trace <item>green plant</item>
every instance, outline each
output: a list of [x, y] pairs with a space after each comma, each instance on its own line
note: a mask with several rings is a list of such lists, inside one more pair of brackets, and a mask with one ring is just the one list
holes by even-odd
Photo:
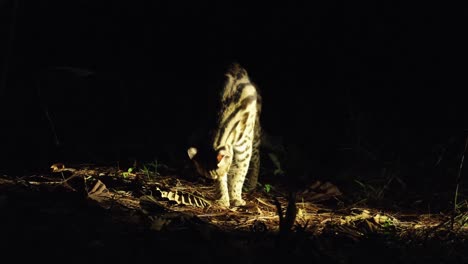
[[362, 189], [363, 195], [364, 193], [364, 198], [367, 199], [371, 198], [375, 200], [380, 200], [382, 199], [384, 194], [383, 189], [384, 188], [378, 188], [373, 186], [369, 184], [366, 184], [358, 180], [354, 180]]
[[142, 169], [139, 170], [144, 173], [148, 179], [150, 179], [160, 175], [160, 169], [167, 169], [168, 167], [168, 166], [157, 161], [159, 160], [155, 159], [154, 161], [144, 164]]
[[127, 172], [122, 172], [122, 176], [125, 178], [126, 178], [133, 172], [134, 168], [130, 167], [131, 168], [128, 168]]
[[152, 173], [146, 165], [145, 166], [144, 164], [142, 169], [139, 169], [145, 174], [148, 179], [152, 178], [151, 177], [151, 175]]
[[160, 175], [159, 173], [159, 169], [162, 168], [167, 168], [167, 166], [161, 163], [156, 159], [152, 162], [148, 163], [148, 167], [153, 169], [154, 175]]

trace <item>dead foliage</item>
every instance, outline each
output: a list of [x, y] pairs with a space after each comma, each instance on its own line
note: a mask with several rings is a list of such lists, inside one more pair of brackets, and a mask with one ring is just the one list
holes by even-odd
[[[71, 199], [84, 203], [86, 208], [103, 212], [110, 216], [113, 224], [117, 223], [146, 233], [167, 234], [177, 235], [186, 232], [196, 236], [199, 243], [208, 248], [221, 246], [227, 251], [239, 251], [240, 256], [257, 256], [257, 258], [274, 259], [280, 251], [292, 258], [300, 258], [307, 255], [312, 259], [333, 263], [349, 263], [344, 260], [355, 254], [355, 243], [367, 244], [371, 248], [378, 246], [400, 252], [397, 260], [401, 263], [411, 262], [413, 254], [429, 247], [437, 248], [439, 257], [447, 253], [440, 244], [448, 243], [452, 245], [450, 252], [450, 260], [467, 260], [462, 252], [466, 252], [466, 241], [468, 233], [468, 214], [462, 214], [454, 221], [450, 214], [422, 214], [415, 212], [396, 212], [350, 205], [345, 206], [342, 200], [343, 196], [338, 187], [330, 183], [317, 182], [306, 188], [292, 192], [278, 186], [270, 190], [257, 190], [251, 193], [245, 194], [246, 206], [234, 208], [221, 208], [210, 202], [216, 197], [214, 187], [205, 180], [190, 180], [180, 175], [155, 175], [153, 178], [141, 171], [122, 171], [113, 167], [103, 167], [88, 165], [81, 165], [68, 168], [61, 164], [54, 164], [49, 174], [18, 177], [0, 177], [0, 209], [4, 211], [19, 199], [18, 193], [35, 193], [42, 197], [47, 194], [54, 194], [55, 199], [61, 199], [64, 204], [55, 210], [69, 210], [65, 202]], [[435, 256], [421, 254], [422, 260], [428, 261]]]

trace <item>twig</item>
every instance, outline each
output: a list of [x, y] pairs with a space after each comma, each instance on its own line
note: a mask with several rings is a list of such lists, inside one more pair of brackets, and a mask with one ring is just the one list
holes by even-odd
[[464, 150], [462, 155], [458, 172], [456, 180], [456, 186], [454, 196], [454, 205], [451, 218], [451, 228], [453, 231], [454, 222], [457, 209], [457, 202], [459, 186], [460, 185], [462, 166], [463, 168], [464, 157], [468, 147], [468, 134], [465, 141], [465, 145]]

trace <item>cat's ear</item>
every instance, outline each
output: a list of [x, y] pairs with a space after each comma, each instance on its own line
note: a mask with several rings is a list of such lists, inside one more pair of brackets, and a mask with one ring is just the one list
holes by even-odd
[[194, 157], [197, 153], [197, 149], [194, 147], [190, 147], [187, 151], [188, 155], [190, 159], [193, 159]]

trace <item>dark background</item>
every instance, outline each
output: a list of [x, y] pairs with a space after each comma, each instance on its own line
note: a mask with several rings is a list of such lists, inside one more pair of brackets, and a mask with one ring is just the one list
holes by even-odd
[[[243, 1], [219, 1], [212, 3], [197, 1], [26, 1], [1, 0], [1, 81], [0, 89], [1, 129], [1, 169], [19, 172], [45, 170], [54, 162], [81, 162], [114, 164], [118, 161], [135, 159], [146, 160], [158, 159], [162, 162], [185, 159], [188, 140], [195, 130], [206, 126], [217, 98], [227, 65], [235, 60], [244, 66], [261, 90], [264, 102], [262, 124], [266, 132], [276, 138], [301, 160], [297, 166], [310, 177], [334, 177], [339, 170], [355, 166], [381, 166], [387, 162], [400, 162], [403, 179], [442, 179], [448, 175], [445, 170], [432, 174], [441, 153], [451, 153], [445, 168], [456, 168], [463, 153], [468, 119], [465, 99], [466, 47], [463, 8], [426, 2], [422, 5], [393, 1], [378, 1], [363, 3], [328, 1], [287, 1], [282, 3]], [[455, 183], [452, 173], [447, 182]]]

